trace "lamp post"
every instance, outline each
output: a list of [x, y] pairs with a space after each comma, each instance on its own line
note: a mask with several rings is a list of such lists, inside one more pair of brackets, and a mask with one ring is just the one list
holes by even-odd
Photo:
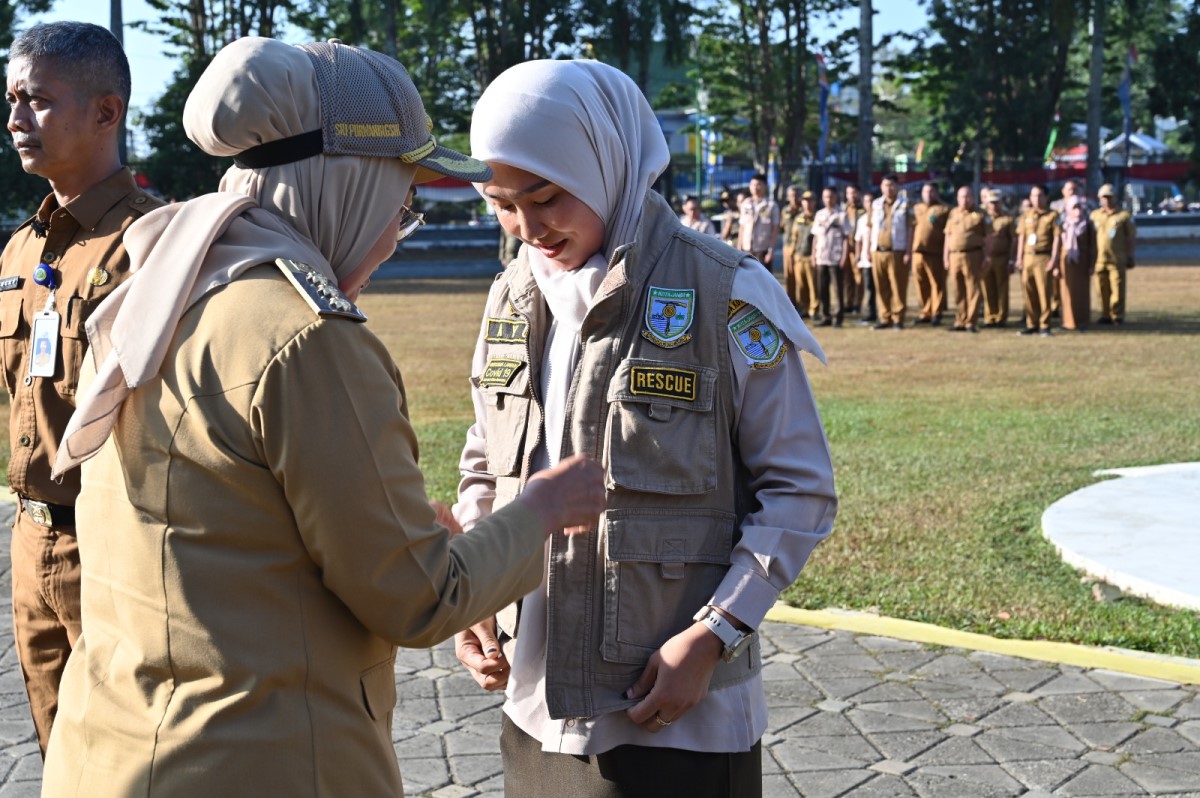
[[[123, 15], [122, 0], [110, 0], [110, 32], [123, 47]], [[119, 140], [119, 159], [123, 165], [127, 164], [127, 143], [126, 139], [127, 133], [126, 124], [129, 109], [126, 107], [126, 112], [122, 119]]]

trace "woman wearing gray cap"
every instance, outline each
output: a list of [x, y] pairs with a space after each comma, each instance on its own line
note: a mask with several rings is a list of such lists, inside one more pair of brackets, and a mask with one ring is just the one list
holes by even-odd
[[243, 39], [219, 53], [190, 96], [183, 120], [190, 137], [209, 154], [235, 156], [219, 192], [148, 215], [125, 235], [135, 273], [88, 321], [97, 372], [66, 432], [55, 471], [86, 462], [77, 512], [83, 571], [83, 636], [67, 667], [44, 773], [44, 794], [56, 796], [397, 796], [403, 791], [391, 740], [395, 646], [430, 646], [537, 586], [541, 576], [544, 540], [552, 532], [594, 520], [604, 503], [596, 466], [578, 458], [545, 472], [513, 510], [491, 516], [483, 533], [451, 538], [427, 502], [399, 371], [353, 301], [412, 221], [404, 201], [423, 170], [485, 180], [486, 166], [436, 146], [420, 98], [403, 68], [390, 58], [331, 42], [293, 47], [267, 39]]

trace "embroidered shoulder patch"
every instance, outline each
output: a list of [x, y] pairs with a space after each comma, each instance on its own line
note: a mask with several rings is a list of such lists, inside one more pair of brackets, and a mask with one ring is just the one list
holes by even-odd
[[528, 322], [522, 319], [512, 319], [488, 318], [485, 340], [490, 343], [514, 343], [525, 344], [528, 339]]
[[692, 370], [667, 367], [633, 366], [630, 371], [630, 392], [635, 395], [645, 395], [676, 399], [692, 402], [696, 401], [698, 372]]
[[740, 310], [747, 305], [746, 301], [738, 299], [730, 299], [728, 305], [728, 312], [727, 319], [732, 317]]
[[524, 365], [523, 361], [517, 359], [500, 358], [490, 360], [479, 379], [479, 386], [484, 387], [490, 387], [499, 386], [508, 387], [512, 382], [515, 376]]
[[760, 310], [756, 309], [742, 318], [727, 325], [738, 347], [746, 358], [748, 364], [754, 368], [771, 368], [781, 362], [787, 347], [777, 329]]
[[641, 332], [644, 337], [662, 348], [674, 348], [690, 341], [691, 337], [687, 332], [691, 325], [694, 317], [695, 291], [691, 289], [669, 289], [650, 286], [645, 315], [646, 329]]

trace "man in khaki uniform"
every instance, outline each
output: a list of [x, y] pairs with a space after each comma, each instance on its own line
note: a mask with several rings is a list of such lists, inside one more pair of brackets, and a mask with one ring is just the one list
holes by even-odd
[[[850, 247], [852, 251], [847, 263], [845, 280], [847, 307], [848, 312], [860, 312], [862, 308], [863, 297], [865, 289], [863, 281], [863, 276], [858, 268], [854, 254], [854, 246], [852, 242]], [[846, 185], [844, 197], [845, 201], [844, 208], [852, 239], [855, 234], [859, 217], [864, 213], [859, 189], [855, 184]]]
[[988, 211], [986, 235], [984, 249], [984, 266], [981, 280], [984, 306], [983, 327], [1002, 328], [1006, 326], [1009, 307], [1009, 276], [1012, 270], [1015, 251], [1015, 230], [1013, 218], [1004, 212], [1002, 194], [996, 190], [984, 191]]
[[921, 308], [915, 323], [928, 323], [937, 327], [941, 322], [941, 316], [946, 307], [946, 265], [943, 259], [945, 227], [950, 209], [942, 202], [935, 184], [927, 182], [922, 188], [922, 202], [913, 207], [914, 228], [912, 242], [911, 267]]
[[[842, 326], [846, 308], [846, 265], [850, 260], [850, 243], [852, 232], [844, 212], [838, 208], [836, 192], [832, 187], [826, 187], [822, 193], [822, 208], [817, 212], [813, 225], [813, 257], [818, 277], [822, 319], [818, 326]], [[832, 307], [831, 293], [836, 293], [837, 307], [836, 313]]]
[[1017, 233], [1018, 237], [1017, 268], [1022, 274], [1025, 305], [1025, 327], [1020, 332], [1021, 336], [1040, 333], [1043, 337], [1051, 335], [1050, 324], [1051, 319], [1050, 284], [1055, 275], [1053, 264], [1057, 264], [1061, 239], [1061, 226], [1058, 220], [1058, 214], [1048, 208], [1046, 188], [1039, 185], [1030, 191], [1030, 209], [1020, 218]]
[[979, 312], [981, 279], [986, 222], [985, 215], [975, 207], [973, 192], [970, 186], [961, 186], [956, 195], [956, 206], [948, 215], [946, 226], [944, 259], [949, 268], [949, 278], [955, 287], [956, 309], [955, 324], [951, 327], [950, 332], [977, 332], [976, 321]]
[[1090, 217], [1096, 231], [1097, 247], [1097, 260], [1095, 266], [1095, 281], [1101, 305], [1101, 314], [1096, 323], [1104, 325], [1120, 325], [1124, 323], [1126, 292], [1126, 270], [1134, 268], [1136, 228], [1130, 214], [1118, 207], [1115, 189], [1111, 184], [1105, 184], [1098, 193], [1102, 208], [1093, 212]]
[[800, 189], [795, 184], [787, 187], [785, 195], [786, 203], [781, 212], [781, 229], [783, 245], [783, 261], [785, 281], [787, 288], [787, 293], [803, 316], [807, 314], [810, 299], [807, 295], [807, 286], [802, 281], [794, 285], [793, 261], [796, 256], [795, 221], [802, 213], [800, 202]]
[[795, 243], [793, 259], [790, 265], [790, 275], [785, 273], [785, 287], [803, 318], [814, 318], [818, 315], [820, 306], [817, 274], [813, 259], [813, 228], [815, 220], [815, 202], [812, 192], [805, 190], [801, 196], [801, 211], [794, 219], [792, 236]]
[[119, 42], [103, 27], [75, 22], [58, 22], [32, 27], [12, 44], [5, 94], [10, 108], [8, 127], [25, 171], [46, 178], [52, 190], [34, 216], [17, 229], [0, 257], [0, 339], [3, 345], [4, 375], [11, 402], [9, 484], [22, 505], [13, 526], [12, 561], [15, 642], [43, 757], [58, 706], [58, 689], [66, 661], [80, 634], [80, 566], [75, 532], [74, 507], [80, 488], [79, 471], [72, 471], [59, 483], [50, 478], [59, 439], [74, 408], [79, 372], [87, 347], [83, 324], [95, 307], [127, 277], [129, 265], [122, 239], [127, 226], [162, 203], [138, 189], [131, 174], [119, 161], [118, 140], [130, 93], [130, 69]]
[[757, 174], [752, 177], [749, 186], [751, 195], [740, 203], [738, 248], [752, 255], [769, 270], [772, 270], [775, 247], [779, 239], [780, 211], [776, 202], [768, 196], [767, 180], [765, 174]]
[[900, 197], [898, 180], [896, 174], [887, 174], [881, 181], [881, 196], [872, 203], [871, 239], [872, 269], [876, 288], [878, 320], [873, 329], [903, 329], [906, 307], [913, 224], [913, 218], [906, 200]]

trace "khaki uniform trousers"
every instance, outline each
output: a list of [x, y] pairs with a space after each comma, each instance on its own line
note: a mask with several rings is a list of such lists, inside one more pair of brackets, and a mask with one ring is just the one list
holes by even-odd
[[947, 278], [946, 267], [941, 254], [925, 253], [914, 251], [912, 255], [912, 273], [921, 307], [919, 318], [929, 320], [940, 318], [947, 308], [946, 292]]
[[878, 319], [880, 324], [904, 323], [909, 273], [908, 267], [904, 262], [904, 252], [881, 252], [877, 251], [872, 253], [872, 269], [874, 276], [876, 290]]
[[1125, 310], [1126, 292], [1126, 267], [1122, 265], [1097, 263], [1095, 270], [1095, 282], [1101, 309], [1101, 318], [1108, 318], [1116, 322], [1123, 322]]
[[857, 309], [861, 312], [864, 299], [865, 287], [863, 276], [857, 266], [857, 262], [854, 256], [854, 249], [853, 242], [851, 242], [851, 258], [845, 267], [845, 273], [843, 277], [847, 307]]
[[988, 259], [988, 263], [984, 266], [981, 279], [984, 307], [984, 324], [997, 324], [1007, 320], [1009, 309], [1009, 261], [1007, 257], [1002, 256]]
[[811, 316], [815, 315], [819, 309], [819, 295], [816, 271], [811, 256], [793, 255], [792, 259], [788, 261], [789, 266], [785, 273], [785, 288], [794, 305], [802, 315]]
[[1025, 322], [1027, 328], [1049, 330], [1052, 310], [1051, 305], [1051, 283], [1058, 282], [1051, 279], [1047, 272], [1050, 262], [1050, 254], [1039, 254], [1027, 253], [1024, 257], [1024, 263], [1022, 273], [1022, 282], [1024, 294]]
[[58, 707], [58, 689], [68, 657], [81, 633], [80, 612], [80, 563], [74, 527], [48, 528], [35, 523], [24, 510], [18, 509], [13, 528], [11, 552], [15, 646], [22, 670], [39, 745], [44, 758], [52, 726]]
[[950, 253], [949, 278], [955, 288], [956, 310], [955, 327], [974, 327], [977, 322], [981, 301], [981, 285], [983, 254], [981, 250], [977, 249], [972, 251]]

